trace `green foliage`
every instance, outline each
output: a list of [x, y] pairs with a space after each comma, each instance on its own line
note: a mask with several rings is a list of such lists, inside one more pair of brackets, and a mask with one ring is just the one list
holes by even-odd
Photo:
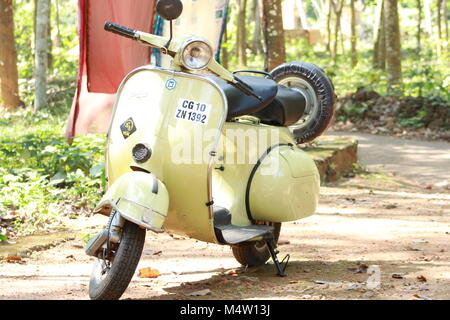
[[[75, 90], [78, 63], [77, 6], [76, 1], [52, 1], [51, 10], [51, 39], [49, 59], [48, 98], [49, 106], [54, 107], [58, 107], [64, 104], [68, 104], [73, 97], [73, 93]], [[33, 0], [16, 0], [14, 8], [15, 35], [18, 63], [20, 97], [26, 106], [33, 106], [34, 96], [34, 49], [35, 45], [34, 32], [34, 13], [35, 9]]]
[[[388, 76], [386, 72], [373, 67], [373, 26], [376, 4], [376, 0], [372, 0], [366, 3], [361, 13], [361, 23], [356, 27], [359, 34], [357, 45], [358, 55], [358, 63], [355, 68], [351, 68], [350, 39], [349, 34], [344, 34], [344, 40], [339, 39], [337, 63], [334, 63], [331, 57], [331, 53], [326, 50], [327, 32], [324, 27], [324, 23], [316, 25], [317, 17], [310, 1], [304, 1], [305, 8], [307, 9], [308, 21], [313, 28], [319, 28], [321, 33], [322, 41], [314, 46], [310, 45], [306, 37], [286, 41], [286, 61], [293, 61], [300, 60], [316, 64], [325, 70], [333, 82], [338, 96], [342, 96], [355, 92], [357, 88], [364, 87], [384, 95], [388, 94]], [[417, 5], [415, 1], [408, 1], [400, 3], [399, 7], [402, 36], [402, 86], [398, 88], [395, 93], [402, 96], [425, 97], [438, 97], [450, 102], [450, 54], [444, 49], [449, 45], [444, 41], [436, 39], [437, 28], [435, 22], [432, 36], [422, 33], [422, 41], [420, 53], [418, 53], [416, 36], [417, 28]], [[228, 42], [224, 44], [232, 54], [230, 58], [230, 69], [235, 70], [243, 67], [237, 65], [236, 57], [233, 56], [236, 38], [236, 8], [232, 6], [230, 21], [227, 28], [229, 38]], [[256, 55], [248, 49], [248, 69], [264, 69], [264, 58], [262, 54]], [[250, 10], [250, 4], [247, 9], [247, 42], [250, 46], [255, 23]], [[432, 7], [433, 13], [437, 10], [433, 2]], [[343, 25], [351, 22], [343, 20]], [[332, 31], [334, 27], [334, 21], [332, 21]], [[345, 14], [343, 19], [349, 18]], [[363, 112], [359, 108], [357, 112]], [[424, 21], [422, 16], [422, 26]]]
[[78, 136], [70, 145], [63, 136], [64, 123], [63, 118], [54, 116], [44, 110], [38, 116], [26, 111], [3, 114], [0, 120], [0, 216], [13, 212], [18, 212], [20, 218], [14, 220], [13, 230], [21, 234], [26, 234], [53, 224], [58, 224], [64, 216], [71, 216], [93, 208], [100, 198], [104, 185], [104, 170], [103, 159], [104, 137], [98, 135]]

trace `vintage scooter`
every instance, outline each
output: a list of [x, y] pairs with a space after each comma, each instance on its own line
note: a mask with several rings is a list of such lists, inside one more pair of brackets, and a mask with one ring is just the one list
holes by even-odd
[[[146, 230], [160, 233], [165, 231], [212, 243], [231, 246], [234, 257], [243, 265], [251, 267], [263, 264], [272, 257], [279, 276], [284, 276], [289, 256], [283, 261], [278, 261], [276, 248], [282, 222], [294, 221], [314, 214], [318, 202], [320, 179], [314, 161], [296, 145], [310, 141], [325, 131], [333, 115], [335, 98], [332, 84], [322, 70], [314, 65], [302, 62], [285, 63], [269, 73], [252, 71], [253, 75], [242, 75], [243, 72], [231, 73], [214, 60], [212, 47], [206, 39], [194, 36], [180, 41], [153, 35], [107, 22], [105, 30], [127, 37], [160, 50], [173, 58], [171, 69], [148, 66], [137, 68], [125, 77], [118, 91], [107, 138], [106, 159], [108, 189], [94, 212], [110, 217], [106, 227], [84, 247], [87, 254], [96, 257], [89, 286], [90, 299], [119, 299], [126, 289], [134, 274], [144, 246]], [[157, 12], [171, 23], [182, 13], [182, 3], [178, 0], [160, 0], [157, 4]]]

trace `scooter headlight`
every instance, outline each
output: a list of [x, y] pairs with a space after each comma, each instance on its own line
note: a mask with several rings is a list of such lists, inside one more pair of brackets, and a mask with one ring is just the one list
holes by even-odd
[[195, 70], [201, 70], [205, 68], [209, 63], [212, 59], [213, 53], [211, 46], [205, 40], [196, 38], [197, 39], [190, 39], [184, 43], [181, 49], [181, 61], [184, 67], [188, 69]]

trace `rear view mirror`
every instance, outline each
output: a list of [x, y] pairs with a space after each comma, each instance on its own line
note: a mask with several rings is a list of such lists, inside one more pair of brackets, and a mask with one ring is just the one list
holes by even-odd
[[170, 21], [173, 20], [177, 19], [181, 14], [183, 10], [183, 5], [181, 1], [179, 0], [159, 0], [157, 4], [156, 9], [159, 15], [163, 18]]

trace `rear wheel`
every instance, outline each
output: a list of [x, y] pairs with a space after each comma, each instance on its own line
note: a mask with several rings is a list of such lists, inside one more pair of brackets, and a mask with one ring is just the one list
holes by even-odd
[[[271, 256], [267, 245], [265, 241], [261, 241], [254, 243], [250, 244], [238, 245], [232, 247], [232, 252], [235, 258], [240, 264], [245, 266], [252, 267], [259, 266], [265, 264]], [[276, 244], [280, 234], [281, 227], [281, 223], [273, 223], [274, 229], [274, 238]]]
[[284, 86], [300, 92], [306, 98], [306, 106], [304, 114], [297, 122], [289, 127], [298, 144], [304, 143], [312, 141], [323, 133], [329, 125], [333, 117], [334, 113], [336, 97], [332, 83], [323, 70], [314, 64], [297, 61], [283, 64], [276, 68], [270, 73], [275, 81]]
[[98, 258], [95, 262], [93, 268], [89, 285], [89, 295], [92, 300], [116, 300], [120, 298], [128, 286], [133, 276], [141, 256], [145, 240], [146, 230], [141, 228], [133, 223], [126, 221], [123, 228], [120, 243], [112, 247], [110, 252], [107, 257]]

